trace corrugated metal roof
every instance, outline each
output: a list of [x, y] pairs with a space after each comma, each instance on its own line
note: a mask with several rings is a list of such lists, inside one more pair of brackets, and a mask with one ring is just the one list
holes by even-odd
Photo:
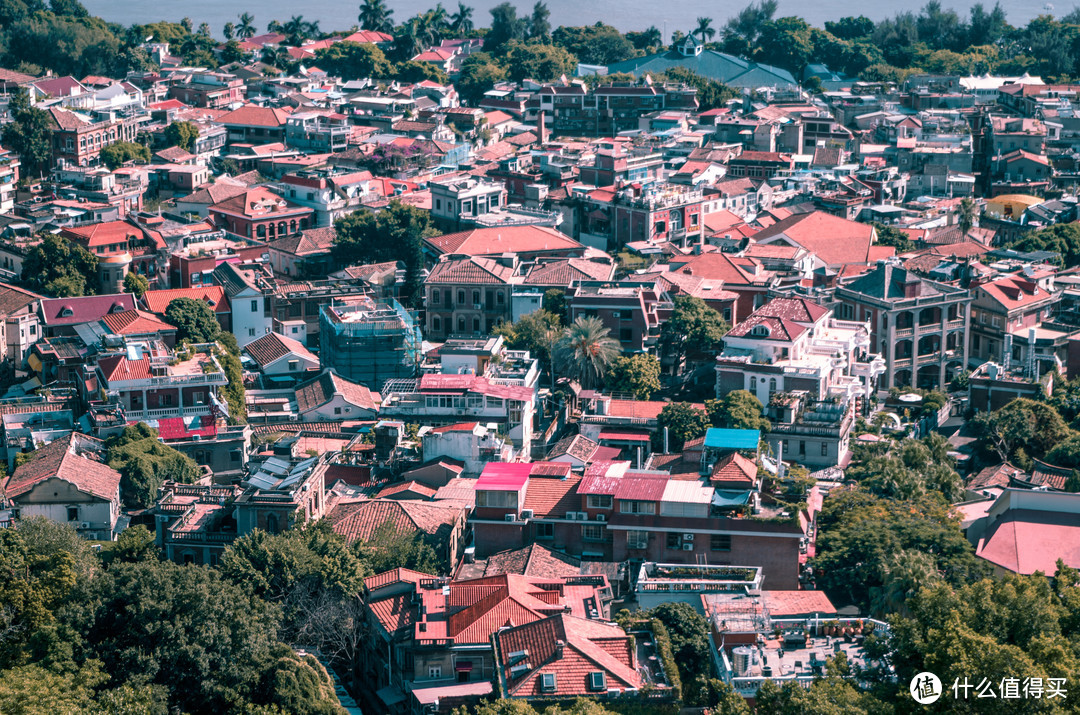
[[670, 502], [710, 504], [715, 490], [698, 482], [677, 480], [671, 480], [666, 483], [663, 493], [663, 501]]

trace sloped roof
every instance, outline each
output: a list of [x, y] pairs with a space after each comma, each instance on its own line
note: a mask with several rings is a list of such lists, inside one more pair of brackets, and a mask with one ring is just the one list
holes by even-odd
[[104, 464], [104, 445], [100, 440], [77, 433], [71, 433], [35, 451], [28, 461], [19, 466], [7, 480], [4, 490], [8, 498], [15, 498], [32, 490], [34, 486], [50, 478], [55, 477], [70, 483], [83, 492], [105, 500], [118, 499], [121, 474]]
[[41, 301], [43, 320], [47, 326], [73, 325], [100, 320], [107, 314], [123, 311], [132, 311], [136, 309], [135, 297], [131, 294], [123, 293], [91, 296], [45, 299]]
[[223, 287], [214, 285], [192, 288], [150, 290], [145, 293], [141, 299], [143, 303], [150, 312], [163, 315], [172, 301], [181, 298], [189, 298], [202, 301], [217, 312], [229, 312]]
[[[589, 620], [568, 614], [557, 614], [540, 620], [513, 627], [497, 634], [501, 659], [500, 665], [507, 679], [509, 694], [518, 697], [560, 697], [597, 695], [590, 687], [590, 673], [601, 672], [605, 673], [605, 688], [639, 689], [643, 684], [637, 665], [632, 639], [617, 625]], [[527, 662], [534, 667], [510, 677], [510, 668], [518, 663], [509, 662], [509, 653], [528, 651]], [[555, 674], [555, 693], [543, 690], [541, 674]]]
[[785, 319], [800, 323], [814, 323], [828, 313], [828, 309], [806, 298], [775, 298], [756, 310], [753, 314]]
[[161, 320], [152, 314], [137, 309], [133, 310], [107, 314], [101, 319], [110, 332], [119, 335], [142, 335], [165, 332], [174, 332], [177, 328], [171, 324]]
[[276, 128], [284, 125], [290, 113], [282, 109], [246, 105], [220, 116], [215, 121], [220, 124], [227, 125], [268, 127]]
[[717, 462], [710, 477], [710, 482], [717, 488], [735, 487], [751, 487], [757, 482], [757, 465], [751, 460], [736, 452], [721, 457]]
[[331, 226], [322, 228], [306, 229], [295, 235], [287, 236], [277, 239], [269, 243], [271, 248], [296, 255], [301, 256], [329, 253], [335, 243], [336, 229]]
[[286, 336], [271, 332], [248, 344], [244, 348], [245, 352], [263, 368], [289, 354], [294, 354], [318, 364], [320, 360], [300, 342]]
[[0, 282], [0, 316], [9, 316], [43, 298], [41, 296], [19, 287], [5, 283]]
[[1008, 310], [1042, 302], [1054, 298], [1052, 294], [1039, 287], [1036, 283], [1017, 276], [1006, 276], [990, 282], [979, 285], [975, 290], [976, 294], [981, 292]]
[[961, 289], [951, 289], [947, 286], [921, 278], [913, 273], [894, 265], [888, 263], [876, 267], [845, 286], [846, 289], [863, 295], [888, 301], [900, 301], [907, 300], [904, 285], [909, 282], [921, 282], [920, 297], [942, 294], [947, 291], [960, 293]]
[[571, 252], [584, 252], [583, 245], [554, 229], [534, 225], [480, 228], [423, 239], [427, 244], [440, 253], [451, 253], [478, 256], [500, 255], [506, 253]]
[[330, 402], [339, 393], [348, 403], [366, 410], [377, 411], [378, 407], [373, 398], [373, 393], [367, 387], [347, 380], [328, 370], [312, 380], [297, 387], [296, 392], [297, 407], [300, 413], [306, 413]]
[[627, 72], [639, 77], [647, 73], [661, 74], [674, 67], [684, 67], [701, 76], [721, 82], [732, 87], [756, 89], [765, 86], [790, 87], [798, 84], [789, 71], [775, 67], [751, 62], [735, 56], [706, 49], [697, 55], [685, 56], [676, 49], [614, 63], [608, 66], [609, 73]]
[[370, 540], [375, 531], [385, 523], [389, 523], [398, 533], [422, 532], [435, 537], [443, 528], [448, 532], [462, 517], [462, 508], [458, 506], [449, 506], [435, 502], [406, 501], [389, 499], [374, 499], [337, 504], [327, 518], [333, 530], [350, 542]]
[[1056, 572], [1056, 561], [1061, 558], [1067, 566], [1074, 568], [1080, 567], [1080, 514], [1022, 509], [1010, 509], [999, 517], [990, 527], [985, 536], [980, 539], [976, 549], [976, 555], [1008, 571], [1029, 575], [1039, 570], [1048, 575]]
[[534, 263], [524, 278], [523, 284], [530, 285], [569, 287], [574, 281], [587, 280], [595, 280], [606, 281], [613, 277], [615, 270], [614, 263], [590, 260], [582, 258], [569, 258]]
[[244, 185], [239, 185], [220, 181], [207, 187], [200, 189], [185, 197], [178, 199], [181, 203], [203, 204], [208, 206], [217, 204], [229, 199], [246, 193], [248, 188]]
[[813, 253], [830, 267], [848, 263], [866, 263], [871, 261], [870, 252], [874, 234], [874, 226], [852, 221], [820, 211], [790, 216], [754, 234], [754, 240], [762, 244], [785, 238]]
[[446, 283], [451, 284], [498, 285], [509, 283], [514, 276], [515, 272], [513, 268], [503, 265], [492, 259], [473, 256], [467, 258], [442, 260], [433, 267], [425, 280], [426, 284]]
[[580, 575], [580, 560], [566, 554], [554, 551], [541, 544], [530, 544], [524, 548], [499, 552], [488, 557], [483, 576], [490, 576], [507, 573], [511, 573], [544, 578], [555, 578]]
[[311, 212], [311, 209], [288, 201], [276, 193], [263, 187], [254, 187], [210, 206], [210, 210], [230, 213], [244, 216], [248, 218], [262, 218], [280, 213], [288, 213]]

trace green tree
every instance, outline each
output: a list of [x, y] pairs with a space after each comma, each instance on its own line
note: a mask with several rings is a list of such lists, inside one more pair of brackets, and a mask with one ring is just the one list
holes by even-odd
[[213, 341], [221, 331], [219, 324], [213, 310], [203, 301], [185, 297], [181, 297], [169, 302], [163, 318], [177, 328], [177, 341], [187, 340], [196, 343], [207, 343]]
[[697, 17], [697, 26], [691, 34], [699, 37], [702, 43], [708, 42], [716, 35], [716, 31], [712, 26], [712, 19], [708, 17]]
[[246, 398], [246, 390], [244, 384], [242, 366], [240, 360], [240, 349], [235, 337], [232, 333], [221, 332], [217, 335], [216, 342], [224, 349], [216, 352], [226, 376], [228, 383], [223, 390], [223, 394], [228, 410], [230, 424], [243, 424], [247, 422]]
[[387, 7], [385, 0], [363, 0], [361, 4], [358, 19], [362, 30], [375, 31], [389, 33], [393, 30], [393, 10]]
[[512, 41], [524, 39], [526, 27], [525, 21], [518, 18], [515, 6], [506, 1], [490, 9], [492, 17], [490, 29], [484, 39], [485, 51], [494, 55], [499, 55], [505, 45]]
[[155, 503], [160, 486], [166, 481], [193, 483], [198, 476], [199, 470], [194, 460], [160, 441], [156, 430], [141, 422], [125, 428], [123, 432], [107, 441], [107, 463], [121, 474], [121, 495], [126, 505], [135, 508], [147, 508]]
[[239, 40], [244, 40], [254, 36], [257, 30], [254, 24], [255, 17], [249, 13], [245, 12], [239, 16], [240, 22], [236, 31], [236, 35]]
[[370, 43], [359, 43], [351, 42], [338, 42], [316, 52], [315, 64], [333, 76], [338, 76], [347, 81], [366, 78], [380, 78], [389, 76], [391, 72], [391, 64], [381, 49]]
[[528, 350], [533, 358], [539, 360], [541, 368], [550, 370], [553, 349], [561, 334], [561, 320], [554, 314], [542, 309], [524, 315], [513, 323], [503, 322], [494, 327], [492, 335], [503, 335], [505, 345], [512, 350]]
[[128, 161], [134, 160], [146, 163], [150, 162], [150, 150], [140, 144], [136, 144], [132, 141], [115, 141], [102, 150], [102, 159], [109, 168], [118, 168]]
[[462, 36], [471, 33], [474, 27], [472, 18], [474, 9], [459, 1], [458, 10], [450, 17], [449, 31], [456, 36]]
[[135, 272], [129, 272], [125, 277], [123, 285], [125, 292], [133, 293], [137, 298], [141, 298], [149, 288], [149, 280], [144, 276]]
[[576, 381], [587, 389], [593, 389], [601, 384], [609, 368], [620, 352], [619, 343], [609, 335], [609, 331], [598, 318], [593, 317], [579, 316], [574, 322], [567, 326], [553, 349], [553, 359], [554, 369], [561, 375]]
[[423, 239], [440, 233], [431, 224], [430, 213], [393, 199], [388, 206], [377, 214], [367, 211], [360, 211], [345, 216], [335, 221], [336, 235], [332, 255], [335, 262], [343, 266], [390, 261], [401, 261], [405, 267], [406, 275], [401, 291], [403, 301], [409, 305], [419, 301], [421, 293], [423, 262]]
[[49, 235], [29, 251], [23, 263], [22, 280], [27, 287], [34, 291], [62, 297], [88, 295], [96, 292], [98, 258], [79, 245], [55, 235]]
[[704, 435], [710, 426], [708, 414], [703, 410], [684, 402], [675, 402], [665, 406], [659, 413], [656, 440], [662, 444], [662, 437], [665, 427], [668, 431], [669, 449], [672, 453], [680, 451], [686, 441], [695, 439]]
[[590, 64], [608, 65], [635, 57], [635, 46], [613, 26], [599, 22], [593, 25], [574, 27], [561, 26], [554, 31], [551, 38], [552, 43], [564, 49], [583, 63]]
[[228, 64], [236, 62], [242, 62], [247, 55], [237, 39], [230, 39], [225, 44], [221, 52], [221, 59], [224, 64]]
[[435, 575], [446, 574], [451, 566], [442, 559], [422, 532], [410, 532], [398, 529], [393, 523], [388, 521], [378, 526], [367, 541], [356, 541], [352, 546], [360, 561], [373, 573], [382, 573], [395, 568], [406, 568]]
[[889, 246], [896, 248], [897, 253], [905, 253], [915, 249], [915, 244], [906, 233], [894, 227], [878, 223], [874, 223], [875, 235], [875, 242], [880, 245]]
[[543, 44], [551, 41], [551, 37], [550, 12], [545, 3], [538, 1], [534, 5], [530, 16], [527, 21], [527, 39]]
[[976, 216], [976, 206], [973, 200], [969, 198], [965, 198], [961, 200], [958, 215], [958, 225], [962, 234], [967, 235], [971, 230], [974, 224]]
[[1058, 253], [1064, 266], [1069, 268], [1080, 264], [1080, 223], [1061, 223], [1025, 233], [1022, 237], [1011, 242], [1008, 247], [1021, 251], [1049, 251]]
[[476, 52], [471, 54], [463, 60], [457, 82], [457, 88], [463, 99], [475, 106], [482, 99], [483, 95], [497, 83], [507, 78], [507, 71], [502, 64], [494, 60], [493, 56], [487, 52]]
[[797, 77], [801, 77], [804, 69], [811, 59], [814, 50], [812, 29], [803, 19], [795, 17], [784, 17], [765, 24], [761, 29], [759, 47], [755, 54], [755, 59], [790, 70]]
[[50, 165], [52, 153], [52, 122], [48, 113], [30, 105], [28, 92], [23, 88], [19, 88], [9, 99], [9, 111], [12, 121], [4, 125], [0, 137], [4, 146], [19, 155], [21, 164], [21, 175], [25, 177], [37, 177], [45, 173]]
[[753, 429], [767, 432], [771, 426], [770, 421], [763, 415], [763, 406], [756, 396], [745, 390], [735, 390], [727, 393], [721, 400], [710, 400], [706, 402], [706, 406], [712, 426], [725, 428], [742, 429]]
[[348, 547], [341, 536], [332, 531], [327, 523], [322, 521], [315, 524], [287, 530], [277, 534], [256, 530], [236, 540], [222, 555], [220, 566], [223, 575], [237, 584], [249, 587], [258, 596], [269, 601], [283, 601], [298, 589], [308, 593], [327, 592], [350, 597], [362, 590], [364, 576], [370, 573]]
[[660, 347], [664, 355], [673, 359], [676, 365], [681, 365], [684, 360], [696, 361], [713, 359], [722, 346], [722, 339], [729, 328], [720, 314], [709, 306], [701, 299], [693, 296], [682, 295], [675, 298], [672, 312], [661, 328]]
[[631, 393], [635, 399], [646, 400], [661, 389], [660, 377], [660, 364], [658, 359], [648, 354], [637, 354], [629, 356], [619, 356], [613, 361], [605, 381], [608, 390], [614, 392]]
[[575, 57], [560, 47], [552, 45], [525, 43], [513, 41], [505, 45], [505, 50], [508, 69], [508, 75], [511, 80], [519, 81], [527, 78], [543, 82], [557, 79], [561, 76], [572, 74], [576, 68], [577, 61]]
[[874, 29], [874, 22], [865, 16], [846, 16], [837, 21], [827, 21], [823, 24], [825, 30], [836, 37], [843, 40], [851, 40], [869, 37]]
[[560, 321], [566, 322], [568, 314], [568, 308], [567, 304], [566, 293], [563, 289], [557, 288], [552, 288], [545, 291], [542, 301], [542, 306], [543, 310], [547, 311], [558, 317]]
[[834, 602], [852, 603], [866, 609], [885, 584], [890, 560], [895, 554], [919, 552], [931, 556], [942, 581], [958, 586], [981, 578], [988, 572], [987, 564], [975, 557], [973, 548], [960, 530], [958, 522], [945, 499], [938, 494], [925, 494], [906, 500], [882, 498], [862, 489], [854, 491], [831, 492], [818, 515], [817, 553], [813, 561], [818, 587], [826, 591]]
[[192, 151], [199, 134], [198, 128], [194, 123], [187, 121], [175, 121], [165, 128], [163, 135], [168, 145], [178, 147], [186, 151]]
[[980, 447], [988, 453], [995, 454], [1002, 460], [1014, 458], [1018, 451], [1022, 450], [1032, 457], [1043, 459], [1049, 451], [1075, 434], [1052, 405], [1023, 398], [1013, 400], [995, 412], [980, 412], [971, 422], [973, 433], [977, 436]]
[[670, 637], [672, 653], [683, 682], [690, 683], [701, 677], [710, 678], [712, 674], [708, 622], [690, 604], [678, 602], [662, 604], [644, 612], [645, 617], [658, 619], [666, 628]]

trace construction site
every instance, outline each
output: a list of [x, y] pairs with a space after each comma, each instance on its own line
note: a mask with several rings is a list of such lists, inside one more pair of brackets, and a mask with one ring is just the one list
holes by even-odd
[[415, 314], [393, 299], [386, 303], [377, 303], [369, 296], [358, 296], [335, 301], [320, 308], [320, 357], [323, 364], [348, 380], [359, 383], [374, 391], [379, 391], [387, 380], [415, 377], [422, 357], [422, 338]]

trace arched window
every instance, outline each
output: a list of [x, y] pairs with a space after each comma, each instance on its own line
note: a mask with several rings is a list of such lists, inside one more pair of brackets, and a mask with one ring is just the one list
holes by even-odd
[[433, 316], [432, 321], [432, 330], [435, 332], [441, 332], [441, 318], [438, 316]]
[[752, 392], [756, 391], [757, 387], [757, 376], [751, 376], [750, 381], [750, 391]]
[[777, 382], [775, 378], [770, 378], [769, 385], [769, 392], [771, 396], [776, 390], [777, 388]]

